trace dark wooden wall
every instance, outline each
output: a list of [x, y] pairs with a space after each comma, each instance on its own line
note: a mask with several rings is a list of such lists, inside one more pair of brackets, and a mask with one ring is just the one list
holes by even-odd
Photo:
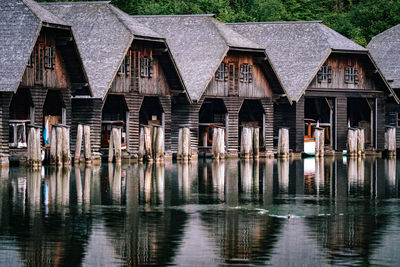
[[0, 154], [4, 154], [8, 155], [9, 151], [9, 107], [13, 93], [11, 92], [0, 92]]

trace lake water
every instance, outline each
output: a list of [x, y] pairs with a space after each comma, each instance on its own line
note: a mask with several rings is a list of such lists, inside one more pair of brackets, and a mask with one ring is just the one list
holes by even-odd
[[59, 169], [47, 167], [38, 172], [23, 168], [0, 169], [0, 266], [116, 266], [149, 265], [205, 266], [236, 265], [309, 266], [340, 265], [373, 265], [394, 266], [400, 263], [400, 188], [399, 183], [400, 161], [369, 158], [362, 160], [341, 158], [320, 160], [310, 158], [302, 160], [269, 160], [249, 161], [227, 160], [222, 162], [200, 161], [195, 163], [135, 164], [118, 166], [105, 164], [101, 166]]

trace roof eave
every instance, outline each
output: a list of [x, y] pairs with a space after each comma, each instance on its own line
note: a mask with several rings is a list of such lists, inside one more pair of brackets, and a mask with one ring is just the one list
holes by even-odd
[[249, 48], [241, 47], [229, 46], [229, 49], [233, 51], [249, 52], [264, 53], [265, 53], [265, 49], [263, 48]]
[[368, 54], [368, 50], [353, 50], [337, 49], [332, 49], [334, 48], [331, 49], [332, 53], [338, 53], [355, 54]]

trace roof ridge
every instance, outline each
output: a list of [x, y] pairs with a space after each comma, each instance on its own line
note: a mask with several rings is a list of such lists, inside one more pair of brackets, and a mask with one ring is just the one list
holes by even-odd
[[295, 24], [318, 23], [322, 24], [323, 21], [321, 20], [318, 20], [314, 21], [275, 21], [267, 22], [269, 21], [263, 22], [239, 22], [227, 23], [225, 24], [232, 25], [239, 25], [256, 24]]
[[[63, 25], [64, 26], [71, 27], [71, 25], [63, 19], [59, 17], [53, 13], [41, 6], [42, 5], [34, 0], [21, 0], [32, 13], [40, 22], [42, 25], [43, 23], [43, 22], [51, 24]], [[31, 5], [37, 5], [38, 10], [42, 9], [42, 12], [46, 12], [50, 14], [50, 16], [52, 16], [61, 22], [63, 23], [61, 24], [47, 21], [43, 19], [43, 17], [38, 14]]]
[[149, 17], [147, 18], [158, 17], [215, 17], [215, 14], [175, 14], [169, 15], [165, 14], [161, 14], [159, 15], [130, 15], [133, 17], [140, 18], [144, 18]]

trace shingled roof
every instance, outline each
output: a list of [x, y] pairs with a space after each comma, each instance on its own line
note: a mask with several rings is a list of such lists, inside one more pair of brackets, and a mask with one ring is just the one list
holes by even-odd
[[152, 30], [134, 20], [128, 15], [113, 6], [108, 1], [96, 2], [44, 3], [41, 5], [53, 13], [71, 23], [78, 47], [82, 56], [83, 62], [93, 94], [94, 98], [104, 98], [110, 87], [113, 80], [126, 53], [134, 39], [147, 39], [164, 42], [166, 41], [158, 34]]
[[286, 92], [289, 100], [298, 101], [323, 64], [331, 53], [337, 51], [367, 52], [367, 49], [359, 45], [324, 25], [319, 21], [311, 22], [292, 22], [240, 23], [227, 24], [232, 28], [252, 40], [262, 45], [266, 50], [267, 54], [276, 70]]
[[400, 24], [399, 24], [373, 37], [367, 47], [370, 51], [373, 58], [382, 72], [384, 76], [388, 81], [392, 88], [396, 89], [400, 89]]
[[172, 54], [179, 69], [188, 92], [191, 99], [196, 101], [200, 99], [218, 67], [229, 50], [234, 49], [246, 50], [265, 53], [265, 51], [263, 47], [233, 30], [229, 27], [215, 19], [213, 15], [159, 15], [155, 16], [132, 16], [132, 17], [163, 35], [167, 40]]
[[0, 91], [16, 91], [25, 70], [26, 66], [42, 27], [45, 24], [52, 24], [70, 27], [67, 23], [42, 7], [32, 0], [1, 0], [0, 3], [0, 85]]

